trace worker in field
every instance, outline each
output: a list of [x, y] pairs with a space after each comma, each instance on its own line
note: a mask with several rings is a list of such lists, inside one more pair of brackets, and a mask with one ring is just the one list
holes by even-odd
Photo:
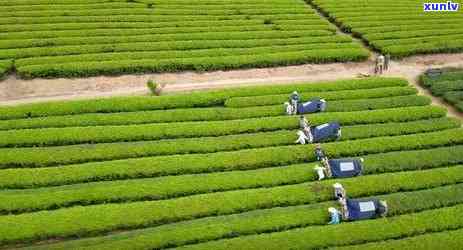
[[300, 96], [298, 92], [296, 91], [295, 91], [291, 94], [290, 99], [290, 103], [292, 107], [292, 113], [293, 115], [297, 114], [298, 104], [300, 101]]
[[326, 110], [327, 106], [326, 100], [318, 97], [313, 98], [308, 101], [304, 102], [302, 102], [302, 98], [301, 97], [297, 91], [295, 91], [290, 94], [289, 101], [288, 101], [284, 103], [285, 110], [287, 115], [294, 115], [298, 114], [300, 115], [310, 113], [320, 112], [324, 112]]
[[297, 134], [298, 139], [294, 142], [303, 145], [307, 143], [312, 143], [313, 141], [313, 136], [311, 132], [310, 126], [308, 126], [298, 131]]
[[318, 142], [334, 139], [338, 140], [341, 136], [341, 128], [339, 122], [331, 122], [323, 124], [317, 126], [310, 126], [310, 124], [297, 132], [298, 140], [297, 138], [296, 143], [303, 144]]
[[329, 159], [324, 152], [319, 143], [315, 149], [315, 156], [318, 161], [320, 161], [320, 165], [316, 165], [314, 169], [318, 175], [319, 179], [317, 180], [321, 180], [325, 178], [346, 178], [355, 177], [361, 175], [362, 173], [364, 158], [347, 158], [333, 159]]
[[[338, 214], [341, 214], [343, 220], [350, 221], [378, 218], [379, 217], [385, 217], [388, 211], [388, 207], [386, 201], [376, 199], [372, 198], [360, 199], [351, 199], [347, 198], [345, 189], [343, 187], [340, 183], [333, 184], [335, 197], [341, 205], [341, 212]], [[333, 217], [334, 210], [331, 209], [330, 214]]]
[[346, 191], [342, 185], [343, 184], [338, 183], [334, 183], [336, 184], [333, 184], [334, 192], [335, 199], [339, 200], [342, 199], [346, 199]]
[[305, 129], [310, 126], [308, 120], [302, 115], [301, 114], [299, 121], [300, 130], [301, 129]]
[[391, 58], [390, 54], [386, 54], [385, 59], [384, 65], [384, 69], [386, 72], [389, 68], [390, 64], [390, 58], [391, 60], [390, 56]]
[[330, 214], [330, 222], [327, 224], [339, 224], [341, 221], [341, 213], [336, 209], [337, 208], [331, 207], [327, 209]]
[[317, 161], [321, 161], [325, 159], [326, 157], [324, 152], [321, 146], [321, 144], [317, 144], [315, 148], [315, 153], [316, 159]]
[[[345, 219], [347, 214], [344, 213], [348, 210], [344, 210], [341, 212], [335, 208], [331, 207], [327, 209], [330, 214], [330, 222], [327, 223], [330, 224], [337, 224], [341, 223], [341, 218], [344, 217]], [[338, 183], [334, 183], [336, 184], [333, 184], [334, 192], [334, 196], [338, 201], [347, 199], [346, 198], [346, 191], [342, 185]]]
[[381, 53], [377, 58], [376, 62], [375, 73], [378, 74], [382, 74], [384, 69], [385, 58]]
[[363, 158], [353, 158], [333, 159], [329, 159], [326, 157], [319, 162], [322, 163], [314, 168], [318, 175], [320, 180], [324, 179], [325, 177], [330, 178], [346, 178], [355, 177], [361, 175], [363, 167], [362, 164], [364, 160]]

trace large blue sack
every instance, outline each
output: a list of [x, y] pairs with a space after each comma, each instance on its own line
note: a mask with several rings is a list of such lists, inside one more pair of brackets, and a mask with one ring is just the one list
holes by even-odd
[[375, 199], [347, 199], [346, 201], [348, 212], [349, 218], [347, 219], [352, 220], [358, 220], [375, 218], [380, 216], [378, 210], [381, 206], [379, 200]]
[[332, 160], [328, 160], [328, 163], [331, 171], [332, 177], [337, 178], [344, 178], [353, 177], [361, 175], [362, 169], [362, 165], [360, 160], [358, 159], [330, 159]]
[[326, 108], [326, 103], [325, 101], [318, 98], [316, 98], [304, 103], [299, 103], [297, 109], [297, 113], [300, 114], [305, 114], [310, 113], [321, 112], [325, 110]]
[[319, 142], [334, 138], [339, 138], [340, 134], [340, 130], [341, 128], [339, 123], [335, 122], [330, 122], [332, 123], [328, 123], [313, 127], [310, 128], [312, 136], [313, 136], [313, 142]]

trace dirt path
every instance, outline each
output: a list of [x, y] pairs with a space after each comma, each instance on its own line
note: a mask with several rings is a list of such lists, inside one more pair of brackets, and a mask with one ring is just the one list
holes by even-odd
[[[373, 58], [365, 62], [355, 63], [311, 64], [296, 66], [226, 71], [199, 73], [192, 72], [134, 75], [127, 75], [110, 77], [106, 76], [70, 79], [44, 79], [24, 80], [11, 76], [5, 80], [0, 82], [0, 105], [10, 105], [51, 100], [59, 100], [113, 96], [120, 95], [147, 94], [146, 82], [149, 78], [157, 82], [167, 84], [165, 88], [166, 93], [204, 89], [209, 89], [273, 83], [280, 83], [311, 82], [359, 77], [360, 74], [373, 74]], [[417, 77], [425, 70], [431, 67], [441, 67], [448, 66], [463, 67], [463, 53], [457, 54], [441, 54], [409, 57], [403, 60], [392, 62], [390, 71], [383, 76], [393, 76], [404, 77], [416, 85]], [[463, 119], [460, 113], [451, 107], [449, 107], [450, 115]], [[432, 99], [438, 106], [446, 104], [437, 98]], [[421, 94], [429, 95], [427, 91], [418, 86]]]

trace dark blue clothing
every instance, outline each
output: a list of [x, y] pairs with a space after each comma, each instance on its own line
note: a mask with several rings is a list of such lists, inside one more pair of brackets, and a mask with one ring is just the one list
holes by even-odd
[[332, 159], [328, 161], [328, 162], [332, 175], [333, 178], [344, 178], [353, 177], [361, 175], [362, 169], [362, 165], [360, 160], [356, 159]]
[[338, 138], [338, 133], [340, 130], [340, 124], [336, 122], [330, 122], [332, 123], [328, 123], [313, 127], [310, 128], [312, 136], [313, 136], [313, 142], [319, 142], [324, 141], [335, 138]]
[[376, 218], [380, 216], [380, 214], [379, 210], [380, 210], [382, 206], [377, 199], [347, 199], [346, 201], [348, 212], [349, 218], [347, 219], [352, 220], [358, 220]]

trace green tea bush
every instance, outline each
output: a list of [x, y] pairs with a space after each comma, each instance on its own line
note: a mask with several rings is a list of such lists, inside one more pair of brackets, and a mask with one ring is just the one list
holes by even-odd
[[[288, 165], [314, 161], [315, 157], [312, 153], [315, 145], [300, 146], [296, 145], [242, 150], [238, 151], [203, 154], [177, 155], [150, 157], [102, 162], [97, 162], [55, 167], [38, 168], [18, 168], [1, 170], [0, 181], [0, 188], [18, 188], [70, 184], [84, 182], [160, 176], [214, 172], [219, 171], [243, 170]], [[438, 147], [459, 145], [463, 144], [463, 134], [461, 129], [450, 129], [448, 130], [417, 134], [397, 136], [390, 136], [329, 143], [324, 144], [324, 148], [330, 157], [350, 157], [369, 154], [396, 151], [426, 149]]]
[[[118, 247], [136, 249], [154, 248], [161, 249], [169, 247], [176, 247], [189, 244], [248, 235], [282, 231], [296, 228], [327, 224], [328, 218], [326, 210], [329, 206], [335, 206], [335, 202], [324, 202], [316, 204], [292, 206], [258, 210], [229, 215], [208, 217], [192, 221], [168, 224], [150, 228], [141, 229], [104, 236], [59, 242], [42, 246], [38, 245], [27, 249], [67, 249], [71, 248], [102, 249], [111, 249]], [[389, 194], [377, 197], [388, 201], [391, 205], [388, 212], [395, 215], [448, 206], [461, 203], [461, 195], [462, 189], [461, 184], [440, 187], [427, 190]], [[416, 200], [423, 200], [434, 201], [427, 203], [417, 203]], [[371, 244], [367, 244], [364, 249], [370, 249]], [[377, 245], [386, 246], [389, 241]], [[363, 245], [355, 245], [352, 249], [356, 247], [363, 247]], [[206, 226], [207, 230], [203, 230]]]
[[[0, 216], [0, 225], [9, 225], [0, 227], [0, 240], [3, 244], [18, 241], [42, 239], [53, 237], [70, 237], [76, 235], [87, 235], [91, 233], [127, 228], [143, 227], [176, 222], [184, 219], [199, 218], [212, 215], [223, 215], [252, 210], [282, 206], [309, 204], [326, 201], [332, 199], [332, 190], [331, 186], [336, 180], [320, 183], [288, 185], [271, 188], [263, 188], [205, 194], [191, 196], [168, 200], [138, 202], [123, 204], [107, 204], [91, 206], [79, 206], [70, 208], [17, 215]], [[360, 197], [393, 192], [417, 190], [459, 183], [463, 178], [463, 172], [459, 166], [455, 168], [436, 169], [424, 171], [395, 173], [373, 176], [363, 176], [358, 178], [342, 181], [351, 197]], [[337, 226], [343, 227], [356, 223], [345, 223]], [[435, 217], [430, 219], [437, 225], [439, 224]], [[211, 242], [220, 247], [221, 241]], [[334, 227], [326, 227], [322, 230], [329, 230]], [[101, 219], [95, 224], [95, 217]], [[452, 218], [450, 225], [456, 225]], [[415, 230], [420, 230], [420, 228], [409, 226]], [[377, 185], [385, 182], [389, 185]], [[258, 236], [251, 236], [257, 239], [263, 236]], [[280, 233], [281, 234], [291, 233], [291, 231]], [[238, 242], [245, 239], [237, 238]], [[215, 246], [206, 249], [216, 249]], [[40, 228], [47, 228], [46, 232]], [[410, 201], [411, 206], [416, 204]], [[393, 230], [389, 233], [398, 233]], [[434, 205], [433, 200], [428, 201]], [[321, 191], [314, 193], [316, 189]], [[74, 221], [79, 223], [69, 223]]]
[[253, 96], [277, 94], [288, 94], [295, 90], [301, 92], [328, 91], [362, 89], [369, 89], [381, 87], [404, 86], [409, 85], [405, 79], [397, 78], [378, 78], [374, 77], [367, 79], [343, 80], [328, 82], [322, 82], [314, 84], [296, 84], [237, 88], [222, 90], [197, 93], [163, 96], [158, 98], [144, 97], [117, 97], [106, 99], [83, 100], [39, 103], [35, 104], [28, 104], [10, 107], [0, 107], [0, 120], [24, 118], [32, 117], [37, 117], [63, 115], [71, 115], [87, 113], [101, 113], [124, 112], [147, 110], [161, 110], [179, 108], [189, 108], [206, 107], [223, 105], [228, 98], [240, 96]]
[[[270, 106], [267, 110], [260, 109], [262, 115], [271, 116], [272, 114], [276, 117], [265, 117], [225, 121], [189, 122], [147, 124], [139, 125], [113, 126], [75, 127], [14, 130], [0, 131], [0, 137], [4, 138], [0, 143], [0, 147], [67, 145], [89, 143], [139, 141], [181, 138], [192, 138], [208, 136], [218, 136], [279, 130], [284, 129], [298, 129], [297, 117], [291, 116], [276, 116], [282, 111], [280, 106], [274, 107]], [[336, 121], [343, 126], [357, 124], [378, 123], [408, 121], [421, 119], [443, 117], [446, 111], [439, 107], [423, 106], [390, 109], [368, 110], [369, 105], [362, 104], [358, 105], [368, 111], [338, 112], [329, 112], [316, 114], [309, 117], [313, 125]], [[426, 98], [422, 99], [417, 99], [418, 103], [430, 101]], [[403, 115], [414, 110], [414, 115]], [[386, 100], [385, 104], [390, 105]]]
[[[110, 143], [96, 144], [91, 146], [86, 144], [82, 145], [54, 147], [44, 147], [22, 148], [0, 149], [0, 168], [39, 167], [80, 163], [96, 161], [123, 159], [141, 157], [181, 154], [207, 153], [265, 147], [289, 145], [294, 144], [296, 130], [284, 130], [280, 131], [213, 137], [140, 142], [128, 143]], [[436, 131], [460, 127], [460, 123], [454, 119], [444, 118], [413, 121], [401, 123], [392, 123], [359, 125], [343, 127], [343, 135], [341, 140], [349, 140], [385, 136], [401, 135]]]

